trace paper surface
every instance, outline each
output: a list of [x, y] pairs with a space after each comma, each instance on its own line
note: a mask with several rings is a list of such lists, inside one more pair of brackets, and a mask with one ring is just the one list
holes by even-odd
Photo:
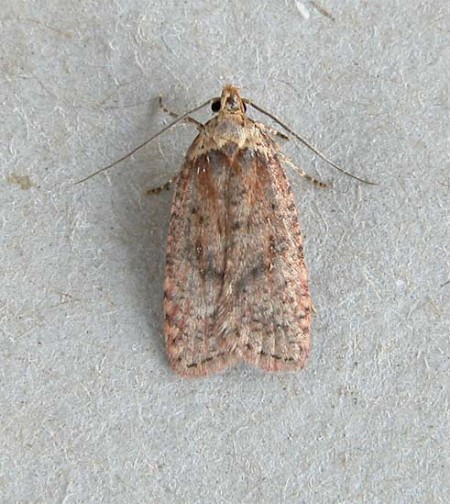
[[[2, 502], [89, 503], [242, 503], [446, 502], [448, 494], [448, 339], [450, 323], [450, 215], [448, 157], [448, 6], [446, 1], [301, 2], [311, 17], [299, 14], [297, 2], [160, 2], [136, 0], [109, 2], [22, 2], [3, 1], [0, 89], [2, 100], [0, 296], [1, 376], [0, 494]], [[178, 126], [108, 172], [77, 186], [72, 183], [120, 158], [171, 120], [158, 109], [157, 98], [162, 93], [168, 106], [180, 114], [219, 94], [227, 81], [242, 87], [242, 94], [277, 116], [347, 170], [379, 183], [378, 187], [360, 184], [327, 166], [303, 146], [288, 141], [283, 148], [294, 162], [316, 177], [333, 183], [332, 189], [318, 189], [288, 170], [298, 204], [315, 313], [312, 327], [313, 351], [305, 372], [269, 376], [244, 366], [204, 380], [183, 381], [170, 371], [164, 351], [162, 308], [165, 244], [172, 192], [148, 196], [145, 191], [174, 177], [196, 132], [191, 125]], [[205, 121], [212, 115], [207, 109], [195, 116]]]

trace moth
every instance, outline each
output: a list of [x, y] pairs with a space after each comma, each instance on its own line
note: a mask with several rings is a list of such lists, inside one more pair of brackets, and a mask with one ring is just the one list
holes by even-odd
[[[290, 164], [303, 176], [320, 185], [324, 185], [293, 165], [282, 153], [276, 140], [277, 136], [288, 137], [246, 116], [247, 104], [268, 116], [336, 169], [364, 183], [375, 184], [345, 171], [327, 158], [314, 147], [275, 117], [249, 100], [241, 98], [238, 88], [225, 84], [220, 98], [215, 98], [180, 116], [171, 113], [175, 120], [125, 156], [85, 178], [81, 182], [116, 165], [181, 120], [193, 122], [200, 131], [188, 151], [183, 168], [176, 178], [168, 236], [164, 288], [164, 330], [167, 353], [172, 370], [185, 377], [199, 377], [222, 371], [242, 361], [269, 372], [298, 370], [304, 367], [311, 350], [310, 328], [312, 307], [298, 215], [291, 188], [282, 164]], [[210, 103], [215, 116], [204, 125], [189, 115]]]
[[291, 371], [303, 368], [310, 352], [311, 302], [300, 227], [293, 195], [280, 158], [280, 151], [272, 131], [246, 115], [246, 105], [237, 88], [226, 84], [220, 98], [212, 102], [212, 110], [218, 114], [204, 125], [188, 151], [184, 165], [176, 180], [168, 236], [164, 291], [165, 335], [167, 351], [171, 367], [182, 376], [202, 376], [221, 371], [242, 361], [267, 371]]

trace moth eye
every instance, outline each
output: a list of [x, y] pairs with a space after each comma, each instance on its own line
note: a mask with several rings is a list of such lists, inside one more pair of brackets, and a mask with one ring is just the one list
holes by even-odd
[[221, 107], [221, 103], [220, 100], [215, 100], [217, 101], [212, 102], [211, 107], [212, 111], [215, 113], [219, 112]]

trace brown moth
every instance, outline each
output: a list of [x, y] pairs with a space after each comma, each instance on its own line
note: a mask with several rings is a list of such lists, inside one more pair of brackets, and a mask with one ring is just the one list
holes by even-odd
[[164, 293], [165, 333], [166, 345], [171, 367], [182, 376], [203, 376], [223, 370], [239, 362], [245, 362], [267, 371], [293, 371], [304, 367], [310, 352], [311, 303], [301, 233], [292, 191], [282, 166], [282, 156], [272, 130], [246, 116], [246, 101], [241, 98], [237, 88], [226, 84], [219, 99], [211, 104], [217, 115], [200, 128], [200, 132], [187, 153], [185, 163], [176, 181], [168, 238]]

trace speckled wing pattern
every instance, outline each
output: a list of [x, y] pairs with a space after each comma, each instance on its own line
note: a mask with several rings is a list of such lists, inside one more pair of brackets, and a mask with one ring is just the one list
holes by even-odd
[[219, 115], [206, 125], [192, 145], [176, 184], [168, 238], [165, 289], [165, 331], [167, 350], [172, 368], [182, 376], [204, 376], [224, 369], [242, 361], [268, 371], [288, 371], [302, 368], [309, 356], [311, 307], [300, 229], [295, 205], [290, 186], [277, 155], [278, 147], [263, 129], [245, 116]]

